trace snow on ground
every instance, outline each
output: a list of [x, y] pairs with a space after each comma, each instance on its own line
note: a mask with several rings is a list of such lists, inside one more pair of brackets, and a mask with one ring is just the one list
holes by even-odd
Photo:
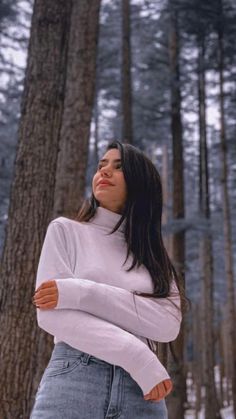
[[[233, 409], [232, 406], [229, 406], [229, 407], [221, 409], [220, 411], [222, 418], [223, 419], [235, 419], [235, 417], [233, 413]], [[206, 419], [205, 417], [204, 410], [201, 410], [201, 412], [199, 412], [197, 417], [196, 418], [195, 411], [190, 409], [187, 412], [186, 410], [185, 419]]]
[[222, 418], [223, 419], [235, 419], [235, 417], [233, 411], [233, 407], [231, 406], [227, 406], [229, 407], [226, 407], [220, 410], [220, 411]]
[[[195, 410], [193, 409], [188, 409], [185, 414], [185, 419], [206, 419], [204, 409], [201, 409], [201, 410], [196, 417]], [[232, 406], [228, 406], [228, 407], [223, 408], [220, 410], [221, 416], [222, 419], [235, 419], [234, 413], [233, 412], [233, 408]]]
[[202, 409], [202, 411], [198, 413], [198, 417], [196, 418], [195, 412], [196, 411], [192, 409], [188, 409], [185, 414], [185, 419], [201, 419], [205, 419], [204, 411]]
[[[196, 396], [195, 391], [195, 387], [191, 377], [191, 373], [188, 373], [187, 380], [187, 394], [188, 404], [189, 408], [186, 410], [185, 415], [185, 419], [207, 419], [205, 416], [204, 406], [202, 406], [200, 411], [199, 411], [197, 415], [196, 416], [195, 408]], [[222, 419], [236, 419], [233, 412], [233, 407], [231, 406], [224, 406], [220, 411]], [[217, 391], [221, 391], [219, 386], [220, 382], [219, 369], [217, 365], [215, 368], [215, 375], [216, 385]], [[206, 389], [202, 388], [201, 393], [201, 399], [204, 400], [205, 390]], [[224, 384], [226, 385], [225, 381]]]

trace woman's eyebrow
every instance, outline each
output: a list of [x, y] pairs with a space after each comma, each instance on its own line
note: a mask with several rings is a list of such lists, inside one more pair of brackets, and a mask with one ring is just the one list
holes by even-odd
[[[102, 159], [98, 162], [107, 162], [110, 160], [106, 159]], [[113, 162], [119, 162], [122, 160], [120, 159], [114, 159]]]

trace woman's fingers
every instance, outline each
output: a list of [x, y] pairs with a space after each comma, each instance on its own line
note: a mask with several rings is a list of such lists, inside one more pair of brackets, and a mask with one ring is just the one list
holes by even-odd
[[38, 291], [34, 294], [34, 299], [38, 299], [42, 298], [46, 296], [57, 296], [58, 292], [57, 288], [44, 288], [46, 289], [42, 289]]
[[56, 301], [57, 299], [56, 295], [52, 294], [54, 295], [45, 295], [39, 298], [35, 298], [34, 301], [36, 304], [47, 303], [52, 301]]
[[146, 395], [144, 397], [145, 400], [159, 401], [168, 395], [172, 389], [173, 385], [172, 386], [172, 381], [169, 379], [163, 381], [157, 385]]
[[165, 387], [166, 395], [167, 395], [172, 391], [173, 385], [171, 380], [169, 379], [164, 381], [163, 382], [163, 383]]
[[40, 291], [40, 290], [52, 288], [57, 287], [56, 285], [56, 281], [54, 280], [49, 280], [44, 282], [37, 288], [36, 292]]
[[163, 383], [160, 383], [157, 387], [157, 392], [156, 390], [157, 397], [158, 402], [160, 399], [164, 397], [165, 393]]
[[46, 281], [41, 284], [36, 291], [33, 297], [33, 303], [39, 308], [52, 308], [56, 307], [58, 300], [58, 290], [57, 285], [55, 280], [49, 280], [51, 281]]
[[41, 298], [37, 299], [34, 299], [33, 302], [37, 307], [42, 308], [46, 308], [46, 305], [48, 308], [48, 305], [55, 307], [57, 304], [58, 299], [57, 298], [54, 294], [53, 296], [45, 296]]
[[51, 299], [57, 299], [58, 293], [57, 288], [50, 288], [48, 289], [42, 289], [38, 291], [34, 294], [33, 300], [36, 301], [40, 301], [46, 298], [45, 302]]
[[44, 309], [51, 309], [56, 307], [57, 303], [57, 301], [52, 301], [48, 302], [42, 303], [37, 303], [36, 306], [37, 308]]
[[44, 296], [47, 295], [52, 295], [57, 293], [57, 290], [54, 288], [44, 288], [46, 289], [42, 289], [36, 292], [34, 295], [35, 298], [39, 298]]

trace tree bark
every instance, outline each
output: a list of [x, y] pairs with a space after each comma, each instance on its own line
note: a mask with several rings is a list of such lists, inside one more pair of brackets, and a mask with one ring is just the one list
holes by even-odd
[[36, 321], [35, 310], [31, 302], [35, 284], [36, 270], [46, 229], [52, 215], [58, 145], [64, 97], [65, 74], [71, 6], [70, 1], [58, 0], [36, 0], [33, 11], [31, 32], [19, 131], [19, 142], [16, 155], [14, 179], [11, 188], [7, 228], [0, 269], [1, 284], [0, 289], [0, 313], [1, 317], [0, 352], [1, 365], [0, 384], [1, 393], [0, 414], [1, 419], [28, 418], [34, 399], [33, 397], [43, 370], [48, 359], [51, 339], [38, 329]]
[[[214, 329], [213, 331], [214, 317], [213, 290], [213, 266], [212, 243], [211, 231], [207, 231], [200, 240], [200, 249], [201, 277], [202, 299], [203, 303], [202, 308], [202, 319], [201, 323], [203, 330], [204, 343], [203, 348], [203, 383], [205, 390], [205, 416], [210, 419], [216, 419], [218, 411], [216, 389], [215, 385], [214, 372], [215, 359], [214, 358]], [[198, 92], [199, 114], [199, 146], [200, 150], [199, 155], [199, 211], [201, 216], [210, 222], [209, 178], [207, 141], [206, 124], [206, 105], [205, 82], [205, 61], [204, 63], [205, 52], [204, 37], [199, 35], [198, 42], [198, 49], [199, 53], [198, 60]]]
[[60, 148], [58, 159], [55, 195], [54, 216], [56, 217], [61, 215], [73, 218], [75, 217], [83, 201], [86, 181], [86, 171], [88, 159], [90, 126], [92, 115], [95, 89], [97, 44], [98, 36], [99, 20], [100, 0], [92, 0], [88, 2], [87, 0], [72, 0], [72, 6], [71, 24], [68, 57], [68, 62], [66, 84], [66, 91], [61, 131], [60, 140]]
[[[163, 200], [163, 210], [162, 221], [163, 225], [167, 224], [169, 219], [169, 209], [168, 209], [170, 205], [169, 180], [169, 163], [168, 152], [168, 148], [166, 144], [165, 143], [162, 147], [162, 178]], [[171, 234], [164, 236], [164, 244], [170, 257], [172, 257], [172, 245]]]
[[[168, 153], [168, 149], [166, 143], [162, 148], [162, 178], [163, 200], [163, 208], [162, 221], [163, 225], [168, 223], [168, 211], [169, 191], [169, 186], [168, 182], [169, 176], [168, 177], [169, 170]], [[168, 364], [169, 349], [167, 343], [162, 343], [158, 342], [156, 354], [162, 364], [167, 368]], [[171, 258], [171, 239], [170, 235], [164, 237], [163, 241], [169, 255]]]
[[200, 315], [201, 311], [200, 303], [195, 303], [193, 309], [192, 322], [193, 322], [192, 326], [193, 330], [193, 377], [195, 392], [195, 417], [198, 418], [199, 413], [201, 409], [201, 398], [202, 376], [203, 369], [202, 362], [202, 350], [204, 341], [203, 340]]
[[[173, 219], [184, 218], [184, 178], [183, 155], [182, 132], [181, 109], [180, 79], [179, 62], [179, 45], [177, 21], [177, 15], [175, 11], [171, 0], [169, 2], [170, 14], [169, 50], [171, 86], [171, 124], [172, 138], [173, 160]], [[183, 319], [180, 332], [178, 337], [172, 345], [177, 359], [172, 358], [170, 365], [170, 372], [173, 379], [174, 389], [167, 400], [169, 415], [169, 419], [184, 419], [184, 405], [186, 401], [186, 378], [184, 368], [184, 319]], [[173, 234], [172, 259], [179, 274], [184, 281], [185, 244], [185, 233], [183, 230]]]
[[235, 297], [234, 276], [233, 267], [232, 244], [232, 237], [231, 220], [229, 196], [227, 184], [228, 182], [227, 154], [226, 128], [225, 125], [225, 113], [224, 104], [225, 100], [224, 87], [224, 56], [223, 33], [223, 26], [222, 28], [223, 16], [222, 1], [219, 0], [219, 12], [220, 17], [218, 29], [218, 41], [219, 49], [218, 47], [219, 61], [219, 81], [220, 93], [219, 97], [220, 109], [220, 133], [221, 155], [222, 168], [221, 175], [221, 188], [223, 211], [224, 244], [224, 252], [226, 276], [227, 292], [227, 318], [229, 337], [229, 357], [231, 376], [234, 414], [236, 418], [236, 358], [235, 354], [236, 348], [236, 337], [235, 322], [236, 318], [235, 311]]
[[98, 88], [95, 95], [94, 118], [94, 159], [95, 165], [98, 161], [99, 159], [99, 95]]
[[130, 0], [122, 0], [122, 140], [127, 143], [133, 143], [132, 112], [132, 91], [131, 68], [131, 54], [130, 15]]

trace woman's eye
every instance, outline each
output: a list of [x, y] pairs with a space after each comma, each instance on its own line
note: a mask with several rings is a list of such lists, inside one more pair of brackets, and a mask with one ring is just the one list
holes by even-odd
[[[121, 169], [122, 171], [122, 166], [123, 165], [119, 164], [114, 167], [117, 169]], [[101, 164], [98, 164], [97, 169], [98, 170], [99, 170], [103, 167], [105, 166]]]

